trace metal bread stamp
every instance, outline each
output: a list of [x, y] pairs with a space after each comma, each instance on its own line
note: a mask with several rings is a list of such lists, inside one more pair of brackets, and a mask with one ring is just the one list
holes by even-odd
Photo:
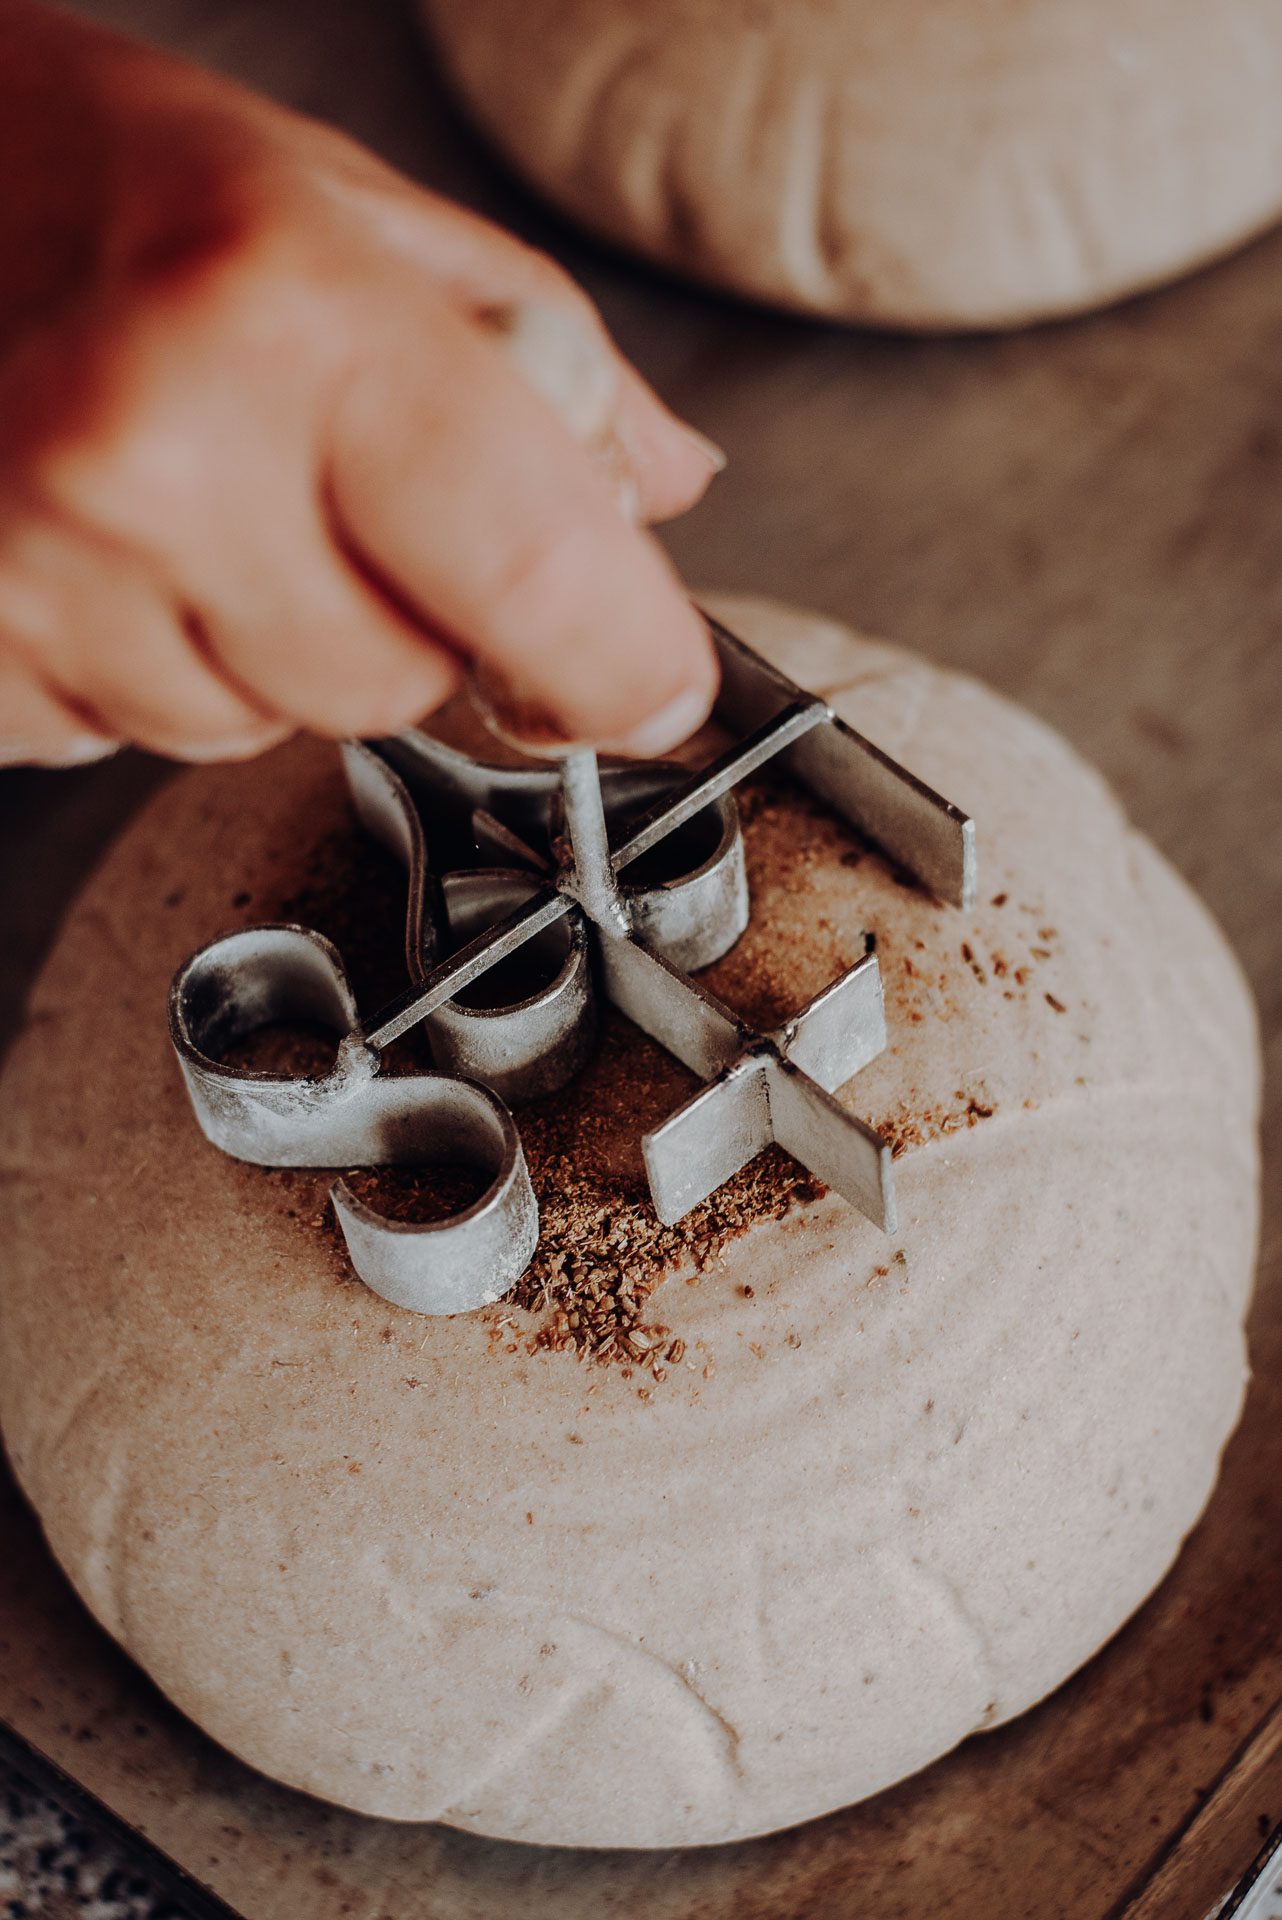
[[[383, 1217], [338, 1181], [331, 1195], [357, 1274], [383, 1298], [423, 1313], [457, 1313], [498, 1300], [524, 1272], [538, 1243], [538, 1209], [510, 1107], [565, 1086], [591, 1054], [602, 995], [707, 1083], [641, 1142], [654, 1208], [671, 1225], [774, 1141], [887, 1232], [895, 1228], [890, 1146], [832, 1095], [887, 1045], [878, 958], [870, 951], [775, 1032], [757, 1033], [689, 975], [727, 953], [748, 925], [750, 899], [733, 788], [772, 760], [948, 904], [970, 907], [976, 886], [973, 822], [711, 619], [723, 679], [714, 715], [737, 742], [700, 772], [655, 762], [599, 766], [592, 751], [571, 751], [557, 764], [518, 768], [482, 763], [417, 731], [341, 748], [352, 798], [361, 823], [400, 857], [408, 872], [405, 993], [363, 1024], [336, 949], [318, 933], [297, 925], [254, 926], [211, 941], [179, 968], [169, 993], [170, 1032], [199, 1123], [210, 1141], [234, 1157], [263, 1165], [322, 1167], [462, 1162], [489, 1182], [475, 1203], [442, 1220], [412, 1224]], [[342, 1036], [331, 1071], [306, 1078], [224, 1065], [231, 1044], [274, 1021], [317, 1021]], [[437, 1071], [392, 1074], [382, 1067], [382, 1050], [421, 1023]]]

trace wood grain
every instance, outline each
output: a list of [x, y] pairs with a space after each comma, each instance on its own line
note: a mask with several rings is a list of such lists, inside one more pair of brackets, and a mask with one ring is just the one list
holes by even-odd
[[1172, 1912], [1210, 1914], [1235, 1879], [1252, 1847], [1260, 1845], [1260, 1817], [1255, 1811], [1262, 1801], [1282, 1805], [1282, 1703], [1274, 1707], [1232, 1760], [1203, 1805], [1184, 1830], [1174, 1837], [1163, 1857], [1131, 1899], [1127, 1898], [1109, 1920], [1165, 1920]]

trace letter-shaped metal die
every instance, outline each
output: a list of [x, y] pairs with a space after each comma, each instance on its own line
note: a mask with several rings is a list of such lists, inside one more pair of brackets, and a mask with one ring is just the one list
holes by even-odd
[[[889, 1232], [896, 1221], [889, 1146], [832, 1095], [886, 1046], [879, 966], [871, 951], [771, 1034], [759, 1034], [688, 975], [729, 951], [749, 921], [745, 856], [732, 788], [774, 761], [948, 903], [972, 905], [976, 888], [973, 822], [711, 619], [723, 679], [714, 717], [736, 738], [697, 772], [670, 763], [598, 765], [591, 751], [569, 751], [558, 769], [481, 762], [416, 730], [386, 741], [344, 743], [344, 763], [357, 816], [407, 867], [406, 990], [363, 1027], [338, 954], [319, 934], [298, 926], [252, 927], [209, 943], [177, 972], [170, 995], [171, 1034], [201, 1127], [225, 1151], [260, 1164], [344, 1167], [465, 1159], [489, 1184], [474, 1205], [424, 1225], [387, 1219], [339, 1182], [332, 1197], [359, 1275], [388, 1299], [423, 1312], [459, 1312], [505, 1293], [535, 1251], [538, 1212], [507, 1102], [533, 1099], [560, 1088], [584, 1066], [595, 1037], [597, 990], [708, 1083], [642, 1142], [656, 1212], [671, 1224], [774, 1141]], [[319, 1022], [336, 1033], [336, 1058], [328, 1073], [290, 1077], [231, 1066], [225, 1054], [256, 1027], [287, 1020]], [[422, 1023], [440, 1072], [389, 1074], [381, 1052]]]

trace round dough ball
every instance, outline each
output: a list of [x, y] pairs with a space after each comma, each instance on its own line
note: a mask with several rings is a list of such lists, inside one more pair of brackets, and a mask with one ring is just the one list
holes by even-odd
[[[296, 742], [256, 764], [185, 772], [129, 828], [71, 911], [0, 1087], [0, 1414], [13, 1463], [60, 1561], [95, 1614], [181, 1708], [239, 1755], [281, 1780], [366, 1812], [535, 1842], [640, 1848], [718, 1842], [798, 1822], [873, 1792], [1041, 1698], [1104, 1642], [1159, 1581], [1207, 1498], [1244, 1389], [1242, 1327], [1255, 1237], [1257, 1045], [1251, 1004], [1225, 942], [1188, 888], [1125, 820], [1101, 779], [1044, 725], [971, 681], [822, 621], [753, 602], [717, 601], [730, 622], [978, 820], [983, 904], [965, 916], [926, 897], [817, 809], [768, 786], [744, 806], [755, 924], [711, 978], [750, 1009], [809, 994], [877, 936], [891, 1045], [841, 1096], [895, 1139], [900, 1231], [892, 1241], [831, 1195], [754, 1223], [699, 1272], [689, 1263], [656, 1286], [647, 1315], [671, 1331], [664, 1377], [530, 1345], [542, 1316], [512, 1307], [428, 1320], [387, 1305], [356, 1283], [320, 1218], [329, 1177], [273, 1172], [230, 1161], [198, 1134], [164, 1027], [166, 983], [185, 952], [229, 922], [259, 919], [313, 881], [345, 807], [332, 748]], [[622, 1022], [608, 1078], [623, 1130], [646, 1043]]]
[[587, 225], [683, 273], [774, 303], [850, 320], [911, 328], [1002, 327], [1088, 308], [1174, 276], [1237, 244], [1282, 212], [1282, 11], [1269, 0], [938, 0], [421, 0], [447, 68], [482, 127], [529, 180]]

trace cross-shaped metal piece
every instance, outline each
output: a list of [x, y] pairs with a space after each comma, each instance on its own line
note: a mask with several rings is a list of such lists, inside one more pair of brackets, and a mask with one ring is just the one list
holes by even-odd
[[[537, 1242], [537, 1208], [507, 1105], [564, 1083], [584, 1061], [595, 1029], [595, 979], [618, 1008], [708, 1083], [642, 1142], [654, 1206], [672, 1224], [774, 1140], [887, 1231], [896, 1225], [888, 1145], [831, 1096], [885, 1047], [886, 1037], [877, 957], [869, 952], [773, 1034], [756, 1034], [687, 974], [725, 953], [744, 929], [749, 905], [732, 788], [774, 759], [944, 900], [967, 907], [975, 895], [973, 823], [711, 620], [723, 675], [716, 716], [741, 737], [704, 770], [611, 768], [602, 776], [592, 752], [570, 752], [556, 769], [489, 767], [419, 734], [343, 748], [348, 778], [361, 820], [400, 854], [409, 869], [408, 990], [364, 1031], [334, 949], [307, 928], [250, 928], [211, 943], [180, 968], [170, 995], [171, 1032], [203, 1130], [230, 1154], [271, 1165], [339, 1165], [433, 1159], [452, 1148], [494, 1175], [482, 1199], [452, 1219], [420, 1226], [386, 1220], [337, 1183], [332, 1196], [358, 1272], [377, 1292], [420, 1311], [455, 1312], [501, 1296], [525, 1268]], [[302, 1081], [227, 1068], [217, 1056], [229, 1040], [274, 1018], [323, 1018], [345, 1035], [330, 1074]], [[552, 941], [552, 976], [514, 1003], [470, 1010], [459, 1000], [502, 960]], [[422, 1022], [444, 1073], [388, 1076], [380, 1070], [380, 1051]], [[503, 864], [437, 874], [427, 842], [438, 829]], [[634, 862], [694, 835], [683, 870], [660, 882], [628, 884]], [[609, 808], [624, 822], [611, 833]]]

